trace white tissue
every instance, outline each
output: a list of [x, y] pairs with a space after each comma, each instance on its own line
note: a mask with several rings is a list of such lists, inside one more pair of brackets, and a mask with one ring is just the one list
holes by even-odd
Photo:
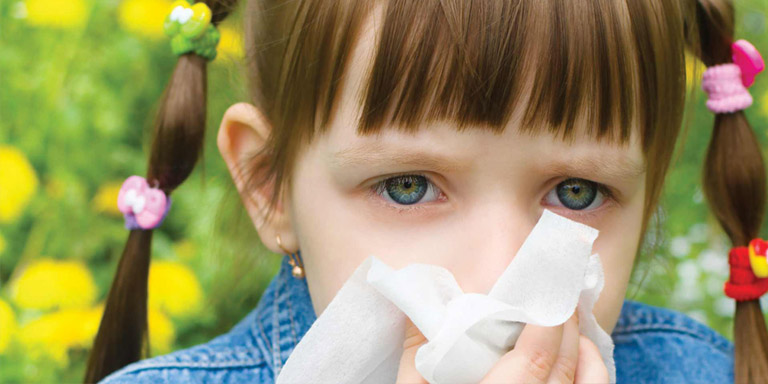
[[599, 256], [590, 252], [599, 232], [595, 229], [545, 210], [540, 219], [504, 272], [487, 295], [463, 292], [450, 271], [435, 265], [413, 264], [396, 271], [372, 255], [357, 268], [294, 349], [278, 376], [276, 383], [395, 383], [404, 339], [406, 315], [429, 340], [418, 349], [415, 359], [416, 370], [430, 383], [475, 383], [480, 381], [501, 356], [512, 348], [526, 323], [544, 326], [554, 326], [564, 323], [578, 306], [580, 331], [597, 345], [608, 370], [611, 382], [615, 382], [614, 346], [611, 338], [599, 325], [591, 311], [603, 287], [604, 277]]

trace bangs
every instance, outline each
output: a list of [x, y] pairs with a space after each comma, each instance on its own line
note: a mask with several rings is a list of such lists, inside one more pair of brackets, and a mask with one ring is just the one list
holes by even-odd
[[424, 121], [447, 119], [458, 123], [460, 128], [475, 126], [498, 131], [503, 130], [513, 113], [519, 113], [520, 130], [530, 131], [545, 128], [568, 137], [578, 119], [583, 119], [591, 134], [601, 137], [605, 135], [628, 139], [631, 119], [635, 116], [637, 87], [632, 68], [637, 68], [626, 9], [614, 0], [602, 4], [592, 1], [499, 1], [473, 2], [403, 1], [396, 5], [397, 12], [386, 12], [381, 36], [368, 85], [359, 130], [364, 133], [373, 132], [388, 124], [414, 129]]
[[641, 137], [644, 154], [658, 141], [676, 137], [685, 100], [685, 54], [681, 5], [674, 2], [597, 0], [591, 1], [524, 0], [512, 1], [406, 0], [376, 1], [299, 1], [278, 79], [261, 78], [261, 86], [273, 84], [277, 90], [275, 114], [285, 133], [310, 139], [315, 131], [326, 131], [339, 91], [342, 78], [363, 21], [377, 4], [384, 7], [374, 46], [374, 53], [362, 85], [359, 135], [373, 134], [387, 125], [410, 132], [429, 122], [447, 120], [457, 123], [459, 131], [470, 127], [502, 132], [513, 117], [521, 131], [533, 133], [545, 130], [567, 139], [581, 125], [589, 136], [600, 139], [605, 136], [626, 144], [634, 128]]
[[[641, 1], [503, 1], [394, 0], [386, 2], [370, 68], [364, 81], [361, 99], [362, 110], [358, 130], [359, 134], [371, 134], [388, 125], [411, 132], [428, 121], [449, 120], [458, 124], [459, 130], [475, 127], [501, 132], [514, 115], [521, 131], [533, 132], [545, 129], [564, 138], [569, 138], [578, 122], [586, 128], [588, 135], [598, 138], [607, 137], [626, 143], [634, 125], [638, 127], [644, 149], [651, 145], [660, 116], [672, 116], [684, 103], [684, 47], [664, 38], [669, 33], [682, 33], [682, 21], [655, 22], [656, 18], [681, 18], [681, 12], [672, 5]], [[344, 68], [363, 19], [371, 10], [370, 2], [350, 1], [319, 2], [299, 13], [295, 23], [305, 26], [298, 34], [306, 46], [291, 51], [302, 55], [286, 62], [293, 64], [283, 72], [284, 84], [304, 84], [303, 90], [281, 89], [292, 94], [277, 100], [293, 100], [291, 96], [303, 97], [316, 108], [300, 123], [302, 107], [284, 108], [281, 114], [289, 125], [298, 124], [324, 131], [331, 116]]]

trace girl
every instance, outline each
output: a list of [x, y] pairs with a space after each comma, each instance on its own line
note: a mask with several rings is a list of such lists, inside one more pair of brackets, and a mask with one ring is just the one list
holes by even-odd
[[[140, 361], [146, 335], [146, 285], [152, 228], [162, 221], [163, 208], [148, 226], [132, 226], [88, 365], [86, 381], [121, 382], [193, 381], [230, 382], [273, 382], [296, 344], [364, 257], [373, 253], [396, 269], [418, 261], [449, 268], [464, 291], [485, 293], [507, 265], [545, 208], [600, 230], [593, 252], [600, 254], [607, 281], [594, 311], [600, 325], [614, 338], [618, 382], [768, 382], [768, 338], [757, 295], [739, 297], [735, 319], [735, 347], [712, 330], [680, 313], [623, 300], [640, 244], [656, 205], [682, 123], [685, 100], [685, 50], [695, 53], [708, 67], [730, 63], [735, 20], [732, 4], [721, 0], [567, 1], [558, 0], [464, 1], [249, 0], [246, 5], [247, 57], [253, 101], [229, 107], [221, 123], [217, 143], [262, 242], [274, 252], [286, 254], [281, 268], [254, 311], [229, 332], [203, 345]], [[198, 158], [205, 125], [206, 60], [216, 55], [202, 42], [183, 41], [186, 22], [206, 21], [201, 4], [177, 4], [166, 23], [179, 59], [162, 100], [144, 189], [155, 185], [167, 196], [187, 178]], [[704, 171], [704, 190], [716, 216], [735, 247], [730, 259], [740, 260], [762, 223], [765, 199], [765, 170], [757, 142], [741, 108], [717, 113]], [[505, 355], [485, 378], [489, 382], [599, 382], [608, 379], [595, 347], [579, 333], [574, 318], [559, 327], [526, 327], [516, 347]], [[413, 367], [414, 352], [425, 339], [410, 325], [397, 379], [403, 382], [423, 382]], [[211, 31], [236, 5], [231, 1], [208, 1]]]

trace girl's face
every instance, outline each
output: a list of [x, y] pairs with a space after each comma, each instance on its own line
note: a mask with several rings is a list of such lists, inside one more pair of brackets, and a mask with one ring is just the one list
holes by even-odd
[[[450, 269], [465, 292], [486, 293], [506, 268], [546, 207], [558, 214], [593, 227], [601, 231], [592, 251], [600, 255], [605, 272], [605, 286], [593, 311], [601, 326], [610, 333], [619, 315], [640, 239], [645, 189], [645, 161], [636, 135], [625, 146], [588, 137], [582, 125], [568, 143], [544, 131], [536, 136], [520, 133], [518, 119], [512, 118], [502, 134], [480, 129], [459, 130], [450, 122], [424, 124], [414, 135], [386, 126], [379, 135], [360, 136], [355, 133], [360, 109], [357, 99], [373, 45], [373, 28], [367, 27], [354, 50], [330, 129], [301, 150], [295, 164], [291, 189], [273, 220], [263, 223], [263, 207], [245, 203], [264, 244], [276, 253], [283, 253], [274, 240], [279, 233], [287, 250], [301, 250], [314, 309], [319, 316], [355, 268], [371, 254], [397, 269], [412, 263], [430, 263]], [[231, 170], [250, 152], [262, 146], [270, 128], [259, 111], [249, 104], [239, 104], [227, 110], [218, 136], [220, 149]], [[265, 202], [271, 191], [265, 186], [254, 200]], [[241, 183], [236, 180], [244, 200], [252, 199]]]

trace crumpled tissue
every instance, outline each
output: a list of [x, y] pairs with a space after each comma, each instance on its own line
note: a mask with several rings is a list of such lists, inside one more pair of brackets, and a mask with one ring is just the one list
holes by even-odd
[[416, 352], [415, 367], [429, 383], [478, 383], [505, 353], [513, 348], [525, 324], [555, 326], [564, 323], [578, 308], [580, 332], [596, 344], [608, 370], [611, 382], [616, 382], [612, 338], [598, 325], [592, 310], [604, 284], [604, 275], [599, 256], [592, 253], [592, 245], [599, 233], [595, 229], [546, 210], [508, 266], [487, 294], [464, 293], [449, 270], [435, 265], [412, 264], [396, 271], [374, 256], [369, 256], [352, 274], [294, 349], [278, 375], [276, 383], [395, 383], [405, 335], [406, 315], [428, 339]]

